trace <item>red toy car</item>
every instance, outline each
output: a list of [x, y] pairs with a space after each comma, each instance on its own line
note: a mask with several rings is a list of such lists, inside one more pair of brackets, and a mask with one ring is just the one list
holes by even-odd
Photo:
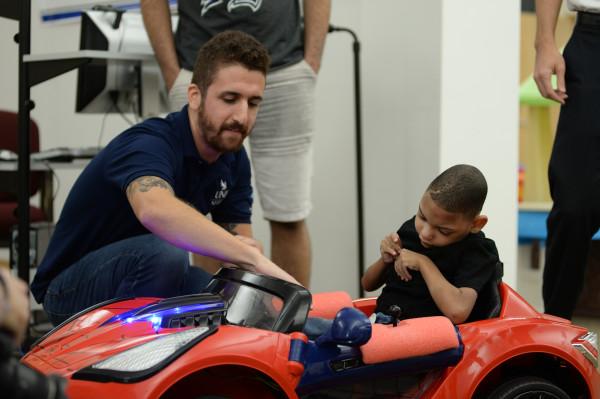
[[[328, 331], [310, 339], [302, 332], [313, 300], [310, 293], [301, 287], [272, 278], [232, 269], [222, 269], [210, 283], [207, 293], [166, 299], [148, 298], [122, 299], [90, 308], [68, 320], [39, 341], [21, 361], [46, 374], [56, 373], [68, 379], [68, 394], [71, 399], [84, 398], [381, 398], [600, 398], [600, 378], [596, 368], [598, 356], [596, 334], [562, 319], [539, 313], [503, 282], [494, 287], [499, 299], [488, 319], [453, 326], [444, 318], [426, 318], [400, 321], [397, 326], [371, 325], [367, 317], [375, 308], [375, 299], [348, 300], [348, 306], [337, 313]], [[380, 353], [369, 353], [370, 344], [378, 347]], [[313, 301], [319, 306], [319, 293]]]

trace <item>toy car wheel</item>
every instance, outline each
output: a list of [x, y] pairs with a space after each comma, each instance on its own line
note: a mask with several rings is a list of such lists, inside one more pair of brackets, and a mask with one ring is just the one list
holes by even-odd
[[526, 399], [530, 398], [543, 399], [570, 399], [569, 395], [559, 387], [552, 383], [544, 379], [537, 377], [529, 376], [527, 377], [522, 377], [511, 380], [503, 384], [491, 393], [488, 399]]

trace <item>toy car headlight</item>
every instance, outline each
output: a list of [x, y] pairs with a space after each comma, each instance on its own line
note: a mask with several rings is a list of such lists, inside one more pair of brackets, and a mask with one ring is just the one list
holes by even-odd
[[75, 373], [72, 378], [99, 381], [135, 382], [149, 377], [162, 369], [198, 342], [218, 329], [214, 326], [203, 326], [169, 334], [162, 335], [151, 341], [129, 349], [103, 360]]
[[598, 367], [598, 337], [597, 333], [589, 331], [585, 334], [575, 339], [572, 343], [573, 347], [583, 354], [586, 359], [596, 368]]

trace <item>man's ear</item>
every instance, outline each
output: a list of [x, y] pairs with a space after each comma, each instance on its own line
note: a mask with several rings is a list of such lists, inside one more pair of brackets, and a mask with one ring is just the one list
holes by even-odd
[[472, 223], [472, 226], [470, 232], [472, 233], [476, 233], [480, 232], [487, 223], [489, 218], [485, 215], [477, 215], [474, 219]]
[[201, 104], [202, 98], [200, 89], [196, 84], [192, 83], [188, 86], [187, 92], [189, 108], [193, 109], [194, 110], [199, 110]]

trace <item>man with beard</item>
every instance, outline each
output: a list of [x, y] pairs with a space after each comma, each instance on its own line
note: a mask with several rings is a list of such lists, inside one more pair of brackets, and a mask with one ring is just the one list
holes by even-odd
[[[178, 20], [176, 34], [172, 34], [169, 0], [141, 0], [140, 4], [145, 26], [169, 94], [169, 100], [172, 110], [179, 110], [187, 101], [186, 89], [191, 79], [194, 60], [199, 47], [216, 34], [225, 30], [238, 30], [250, 34], [266, 46], [271, 58], [264, 98], [253, 135], [249, 139], [255, 186], [259, 198], [263, 216], [270, 228], [271, 258], [304, 285], [309, 286], [311, 271], [311, 242], [306, 220], [312, 210], [311, 193], [313, 142], [316, 134], [315, 121], [315, 90], [330, 19], [331, 0], [177, 0]], [[213, 264], [195, 255], [194, 260], [210, 271], [216, 270]]]
[[[42, 303], [52, 323], [56, 325], [82, 309], [112, 298], [138, 296], [168, 297], [202, 291], [211, 275], [189, 264], [188, 251], [238, 265], [242, 268], [296, 282], [293, 278], [264, 256], [253, 239], [250, 223], [252, 200], [249, 160], [241, 144], [253, 127], [264, 90], [269, 58], [267, 51], [258, 41], [245, 33], [229, 31], [217, 35], [201, 48], [195, 66], [192, 82], [188, 88], [188, 106], [166, 117], [149, 119], [123, 132], [108, 144], [82, 172], [69, 194], [45, 256], [39, 267], [31, 288], [36, 300]], [[212, 221], [204, 216], [210, 212]]]

